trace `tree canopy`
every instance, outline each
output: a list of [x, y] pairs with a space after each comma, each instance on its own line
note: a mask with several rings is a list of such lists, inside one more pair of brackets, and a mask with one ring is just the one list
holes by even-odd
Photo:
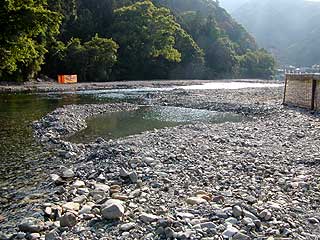
[[207, 0], [78, 0], [65, 1], [61, 0], [29, 0], [25, 1], [13, 0], [2, 0], [4, 8], [0, 9], [0, 27], [5, 30], [0, 33], [0, 80], [26, 80], [34, 77], [40, 73], [56, 78], [56, 74], [78, 74], [81, 81], [97, 81], [145, 79], [162, 79], [179, 78], [190, 79], [230, 77], [270, 77], [273, 73], [275, 64], [272, 57], [266, 52], [258, 49], [254, 40], [245, 30], [242, 26], [235, 22], [226, 11], [219, 6], [216, 2]]
[[44, 63], [44, 56], [48, 51], [47, 47], [49, 43], [58, 33], [61, 19], [58, 13], [49, 10], [45, 8], [46, 2], [43, 0], [29, 0], [25, 1], [9, 0], [1, 0], [0, 19], [0, 27], [1, 31], [0, 38], [0, 79], [17, 80], [23, 80], [31, 78], [40, 70], [40, 66]]

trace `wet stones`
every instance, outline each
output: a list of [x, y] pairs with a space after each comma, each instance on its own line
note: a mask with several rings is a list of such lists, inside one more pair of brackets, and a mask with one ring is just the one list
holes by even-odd
[[109, 199], [101, 208], [101, 212], [102, 216], [104, 219], [113, 220], [120, 219], [123, 215], [125, 210], [122, 201], [114, 199]]

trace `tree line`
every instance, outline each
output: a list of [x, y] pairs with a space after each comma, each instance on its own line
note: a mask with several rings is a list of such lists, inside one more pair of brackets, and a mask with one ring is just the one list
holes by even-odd
[[207, 79], [239, 77], [248, 78], [269, 78], [274, 74], [275, 62], [272, 56], [264, 50], [257, 47], [255, 41], [245, 29], [231, 18], [229, 14], [214, 1], [208, 0], [99, 0], [0, 0], [3, 6], [0, 10], [0, 75], [0, 80], [11, 81], [23, 81], [34, 78], [40, 74], [56, 78], [57, 74], [78, 74], [80, 81], [99, 81], [147, 79]]

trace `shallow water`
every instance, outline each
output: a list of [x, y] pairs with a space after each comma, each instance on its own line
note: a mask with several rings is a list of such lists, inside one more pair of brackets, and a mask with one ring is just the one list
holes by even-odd
[[[26, 185], [37, 185], [34, 176], [36, 175], [41, 179], [42, 170], [39, 161], [47, 158], [42, 156], [43, 150], [36, 142], [32, 135], [32, 130], [31, 126], [32, 122], [39, 119], [46, 114], [61, 106], [69, 104], [99, 103], [112, 102], [127, 102], [152, 104], [152, 98], [149, 98], [148, 93], [153, 93], [159, 91], [169, 91], [176, 88], [189, 89], [213, 89], [226, 88], [230, 89], [248, 87], [272, 87], [281, 86], [280, 84], [242, 83], [234, 83], [230, 82], [224, 83], [215, 82], [213, 83], [183, 87], [160, 88], [121, 89], [115, 90], [85, 91], [65, 93], [33, 94], [0, 94], [0, 201], [0, 205], [8, 190], [12, 189], [26, 191]], [[116, 138], [139, 133], [148, 130], [174, 126], [198, 121], [211, 122], [238, 121], [239, 116], [227, 115], [223, 115], [206, 111], [167, 107], [163, 108], [153, 108], [140, 109], [138, 112], [128, 112], [106, 115], [90, 120], [88, 128], [74, 137], [74, 141], [93, 141], [96, 137], [101, 136], [107, 138]], [[35, 168], [40, 168], [39, 173]]]
[[269, 88], [282, 87], [283, 85], [284, 84], [265, 83], [245, 82], [212, 82], [210, 83], [205, 83], [201, 85], [194, 85], [179, 87], [178, 88], [189, 90], [203, 90], [222, 89], [234, 89], [253, 88], [263, 88], [267, 87]]
[[70, 137], [68, 140], [72, 142], [81, 143], [86, 143], [95, 141], [99, 137], [106, 139], [111, 139], [118, 138], [141, 133], [141, 132], [168, 127], [172, 127], [184, 124], [198, 122], [211, 123], [234, 122], [244, 121], [244, 117], [238, 114], [194, 109], [177, 107], [157, 106], [150, 106], [148, 107], [142, 107], [135, 111], [131, 111], [111, 113], [104, 114], [90, 119], [87, 122], [87, 128]]

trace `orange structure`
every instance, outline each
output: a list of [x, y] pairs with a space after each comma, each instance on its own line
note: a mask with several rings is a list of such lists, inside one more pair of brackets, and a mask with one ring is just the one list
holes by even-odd
[[61, 84], [76, 83], [77, 83], [77, 75], [58, 75], [58, 83]]

